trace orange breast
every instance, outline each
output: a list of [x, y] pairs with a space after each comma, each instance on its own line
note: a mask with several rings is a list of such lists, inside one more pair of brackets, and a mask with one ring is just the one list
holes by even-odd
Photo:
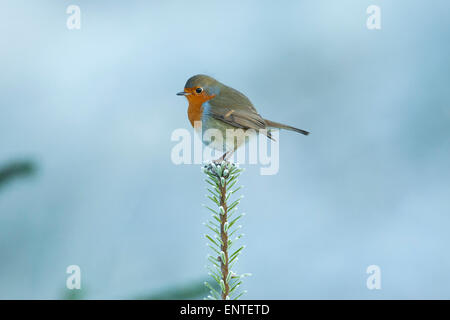
[[191, 124], [194, 128], [194, 122], [197, 121], [201, 121], [202, 117], [203, 108], [202, 103], [203, 105], [202, 101], [191, 101], [189, 102], [188, 113], [188, 117]]
[[[204, 90], [202, 94], [197, 95], [191, 90], [192, 94], [186, 96], [189, 102], [188, 113], [188, 117], [190, 121], [192, 126], [194, 127], [194, 123], [197, 121], [201, 121], [202, 119], [203, 107], [203, 103], [214, 98], [216, 96], [215, 94], [209, 95], [206, 94]], [[185, 89], [185, 91], [190, 89]]]

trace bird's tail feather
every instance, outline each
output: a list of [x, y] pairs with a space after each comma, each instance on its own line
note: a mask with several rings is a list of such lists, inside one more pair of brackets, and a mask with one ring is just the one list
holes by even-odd
[[265, 119], [266, 124], [269, 128], [270, 127], [289, 130], [294, 131], [300, 133], [304, 135], [308, 135], [309, 133], [310, 132], [300, 129], [290, 126], [272, 121]]

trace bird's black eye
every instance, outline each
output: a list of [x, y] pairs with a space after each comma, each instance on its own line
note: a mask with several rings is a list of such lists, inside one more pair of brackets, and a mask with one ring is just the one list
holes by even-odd
[[198, 87], [198, 89], [197, 87], [195, 91], [197, 91], [195, 92], [199, 94], [203, 92], [203, 88], [201, 87]]

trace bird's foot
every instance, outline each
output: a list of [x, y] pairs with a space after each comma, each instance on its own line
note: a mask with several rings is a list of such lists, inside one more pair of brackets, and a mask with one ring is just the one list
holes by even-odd
[[227, 161], [227, 159], [233, 152], [231, 151], [229, 151], [225, 153], [218, 159], [212, 161], [214, 162], [212, 163], [216, 164], [220, 164], [224, 161]]

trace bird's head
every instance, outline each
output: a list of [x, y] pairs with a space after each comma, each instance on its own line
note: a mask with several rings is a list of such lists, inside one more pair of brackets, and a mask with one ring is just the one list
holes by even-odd
[[202, 103], [215, 97], [220, 91], [221, 84], [213, 78], [206, 75], [195, 75], [188, 79], [183, 91], [176, 94], [180, 96], [185, 96], [189, 102], [198, 102]]

